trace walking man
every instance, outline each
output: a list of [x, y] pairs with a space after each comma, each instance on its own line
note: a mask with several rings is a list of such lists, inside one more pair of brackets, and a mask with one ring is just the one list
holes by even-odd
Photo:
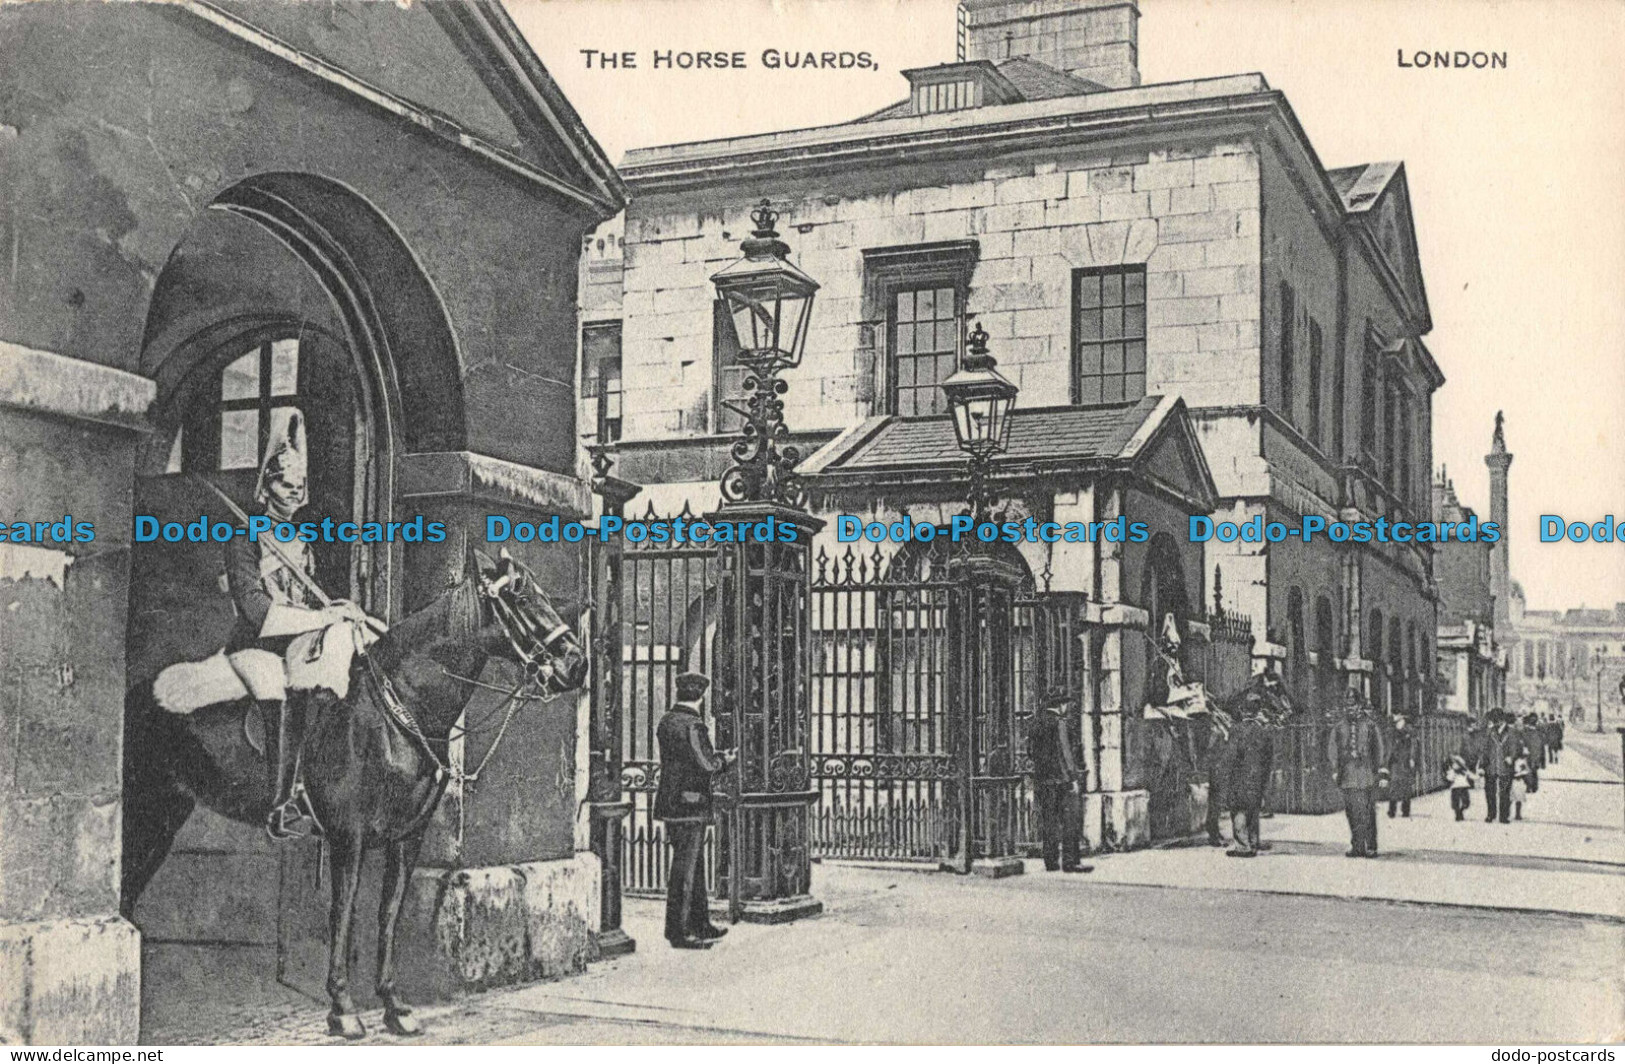
[[1485, 822], [1498, 822], [1505, 824], [1510, 822], [1510, 795], [1515, 764], [1521, 750], [1518, 738], [1508, 725], [1507, 714], [1500, 710], [1492, 710], [1488, 715], [1488, 726], [1482, 736], [1476, 759], [1476, 769], [1483, 779], [1487, 810]]
[[1395, 718], [1387, 757], [1388, 781], [1388, 817], [1393, 819], [1398, 811], [1406, 818], [1411, 817], [1411, 801], [1416, 788], [1418, 745], [1416, 736], [1409, 724], [1409, 718], [1402, 714]]
[[1268, 704], [1260, 691], [1250, 688], [1244, 695], [1240, 710], [1241, 718], [1232, 735], [1233, 752], [1223, 793], [1232, 818], [1233, 845], [1226, 856], [1241, 858], [1255, 857], [1260, 849], [1260, 812], [1269, 783], [1273, 764], [1273, 729]]
[[1342, 791], [1351, 835], [1351, 848], [1345, 856], [1375, 858], [1377, 854], [1377, 832], [1375, 797], [1380, 779], [1387, 776], [1387, 753], [1381, 732], [1369, 705], [1358, 690], [1351, 687], [1345, 696], [1344, 705], [1345, 717], [1332, 730], [1328, 739], [1327, 753], [1334, 781]]
[[1074, 756], [1066, 715], [1071, 700], [1069, 690], [1057, 685], [1046, 692], [1042, 705], [1029, 724], [1028, 751], [1033, 763], [1032, 777], [1037, 799], [1044, 865], [1047, 871], [1083, 872], [1092, 870], [1079, 864], [1077, 824], [1066, 816], [1068, 798], [1079, 790], [1083, 778]]
[[703, 866], [704, 837], [712, 816], [712, 781], [733, 758], [732, 751], [720, 755], [714, 750], [706, 722], [703, 699], [711, 681], [701, 673], [682, 673], [675, 680], [676, 701], [658, 724], [657, 737], [662, 772], [653, 811], [656, 818], [664, 821], [672, 855], [667, 890], [665, 937], [675, 949], [704, 949], [727, 932], [710, 923]]

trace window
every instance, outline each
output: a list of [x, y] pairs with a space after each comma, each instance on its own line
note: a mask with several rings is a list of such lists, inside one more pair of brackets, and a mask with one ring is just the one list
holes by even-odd
[[739, 411], [745, 407], [748, 398], [744, 391], [743, 382], [749, 371], [738, 363], [737, 356], [740, 347], [734, 323], [725, 300], [713, 300], [712, 361], [714, 415], [712, 421], [712, 431], [719, 434], [734, 434], [742, 429], [747, 417]]
[[1396, 491], [1402, 504], [1409, 508], [1413, 505], [1412, 428], [1412, 405], [1406, 396], [1399, 401], [1398, 480]]
[[1382, 465], [1383, 481], [1392, 490], [1396, 490], [1396, 473], [1398, 406], [1398, 398], [1397, 389], [1390, 382], [1384, 391], [1384, 425], [1382, 437], [1383, 452]]
[[963, 79], [915, 86], [913, 90], [913, 109], [915, 114], [925, 114], [970, 108], [977, 105], [977, 85], [973, 80]]
[[960, 324], [960, 311], [957, 288], [948, 286], [900, 289], [894, 293], [889, 324], [890, 348], [894, 353], [892, 361], [892, 410], [902, 416], [922, 416], [948, 412], [948, 405], [940, 384], [952, 374], [957, 366]]
[[1307, 656], [1308, 652], [1304, 608], [1304, 597], [1300, 588], [1294, 586], [1289, 589], [1287, 600], [1290, 680], [1298, 690], [1293, 693], [1302, 698], [1307, 691]]
[[286, 431], [291, 416], [298, 410], [299, 341], [293, 337], [265, 341], [228, 363], [221, 371], [218, 386], [218, 470], [253, 469], [261, 465], [269, 440]]
[[597, 441], [603, 443], [617, 442], [621, 437], [623, 420], [622, 341], [621, 322], [587, 323], [582, 331], [583, 370], [582, 383], [582, 398], [597, 399], [595, 418]]
[[1309, 439], [1320, 449], [1326, 445], [1322, 435], [1322, 407], [1323, 337], [1319, 323], [1311, 319], [1309, 323], [1309, 391], [1308, 395], [1309, 411]]
[[1295, 395], [1295, 353], [1294, 349], [1296, 320], [1295, 295], [1290, 285], [1282, 281], [1279, 290], [1279, 351], [1280, 411], [1288, 422], [1294, 423]]
[[1373, 461], [1377, 455], [1376, 440], [1379, 351], [1375, 337], [1367, 336], [1362, 366], [1361, 419], [1361, 450], [1363, 455]]
[[1535, 672], [1534, 661], [1534, 644], [1526, 642], [1523, 646], [1523, 675], [1526, 677], [1533, 677]]
[[946, 412], [948, 404], [939, 384], [957, 369], [965, 296], [980, 250], [974, 239], [864, 249], [863, 325], [858, 354], [860, 371], [873, 367], [877, 413], [917, 416]]
[[1338, 463], [1344, 462], [1345, 450], [1346, 367], [1340, 343], [1339, 351], [1334, 355], [1333, 381], [1331, 410], [1329, 415], [1331, 424], [1331, 458]]
[[1074, 271], [1073, 282], [1073, 400], [1082, 405], [1136, 401], [1146, 394], [1146, 325], [1145, 270], [1143, 265]]

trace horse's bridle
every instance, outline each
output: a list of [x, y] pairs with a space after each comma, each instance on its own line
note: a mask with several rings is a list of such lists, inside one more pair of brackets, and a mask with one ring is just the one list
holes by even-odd
[[[479, 575], [479, 595], [492, 607], [492, 612], [524, 672], [520, 681], [511, 690], [442, 669], [446, 676], [463, 684], [506, 694], [502, 705], [482, 720], [481, 725], [499, 712], [503, 716], [494, 738], [474, 771], [461, 771], [439, 756], [387, 679], [368, 658], [369, 671], [378, 687], [386, 710], [406, 729], [444, 777], [466, 786], [476, 781], [493, 756], [523, 703], [545, 699], [558, 692], [553, 687], [555, 671], [550, 659], [552, 648], [571, 631], [564, 621], [545, 633], [503, 595], [518, 574], [534, 582], [534, 576], [511, 567], [508, 572], [494, 579]], [[444, 742], [483, 730], [481, 726], [459, 726], [456, 736], [448, 736]], [[538, 690], [528, 690], [534, 683]]]
[[511, 569], [496, 579], [479, 576], [479, 593], [490, 605], [495, 618], [526, 677], [525, 681], [515, 689], [515, 695], [533, 680], [540, 682], [543, 693], [547, 693], [554, 680], [553, 649], [558, 642], [570, 634], [570, 627], [561, 620], [555, 628], [545, 632], [510, 601], [504, 595], [516, 577], [522, 576], [534, 583], [534, 577], [517, 568]]

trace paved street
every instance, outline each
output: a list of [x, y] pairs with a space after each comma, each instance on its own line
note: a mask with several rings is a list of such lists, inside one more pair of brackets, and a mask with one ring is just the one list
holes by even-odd
[[[1485, 825], [1480, 790], [1467, 823], [1456, 825], [1441, 794], [1417, 801], [1411, 821], [1381, 819], [1382, 859], [1346, 860], [1343, 817], [1274, 817], [1264, 823], [1275, 848], [1254, 862], [1229, 860], [1207, 847], [1169, 848], [1100, 858], [1092, 875], [1029, 874], [999, 881], [880, 868], [819, 865], [815, 881], [826, 915], [784, 927], [741, 926], [708, 953], [683, 953], [664, 948], [657, 901], [630, 899], [626, 923], [640, 950], [569, 980], [483, 995], [453, 1006], [425, 1010], [433, 1041], [529, 1043], [812, 1040], [911, 1042], [1363, 1041], [1558, 1042], [1616, 1040], [1625, 1034], [1625, 858], [1616, 734], [1573, 742], [1562, 763], [1551, 768], [1525, 823]], [[325, 1041], [321, 1007], [278, 990], [223, 1025], [189, 1007], [148, 1010], [148, 1041], [237, 1040], [264, 1042]]]

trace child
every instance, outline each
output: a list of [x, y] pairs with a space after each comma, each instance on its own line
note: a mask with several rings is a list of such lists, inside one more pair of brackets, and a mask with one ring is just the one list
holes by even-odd
[[1451, 805], [1457, 821], [1462, 821], [1470, 803], [1470, 791], [1473, 777], [1465, 759], [1459, 754], [1448, 757], [1444, 764], [1444, 772], [1450, 789]]
[[1510, 797], [1514, 812], [1514, 819], [1522, 820], [1522, 809], [1531, 789], [1529, 785], [1532, 772], [1529, 757], [1520, 754], [1515, 761]]

